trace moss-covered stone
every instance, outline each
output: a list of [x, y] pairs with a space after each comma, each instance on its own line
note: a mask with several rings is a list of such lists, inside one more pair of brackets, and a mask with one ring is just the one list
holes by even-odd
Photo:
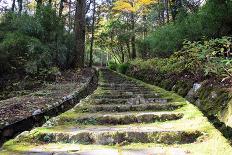
[[[113, 83], [119, 85], [122, 81], [125, 84], [132, 84], [139, 88], [146, 88], [160, 95], [160, 99], [168, 99], [168, 102], [152, 103], [148, 103], [131, 105], [126, 102], [118, 104], [115, 99], [104, 98], [104, 100], [96, 99], [93, 95], [87, 98], [73, 109], [55, 118], [54, 121], [59, 123], [46, 123], [42, 128], [37, 128], [30, 132], [23, 138], [19, 140], [15, 139], [9, 142], [4, 145], [4, 153], [9, 152], [20, 153], [24, 154], [36, 149], [41, 150], [42, 153], [50, 151], [54, 153], [61, 153], [58, 151], [54, 151], [54, 148], [68, 148], [74, 145], [78, 145], [80, 149], [74, 151], [77, 154], [88, 154], [92, 153], [97, 149], [117, 149], [124, 153], [129, 150], [126, 154], [135, 155], [132, 153], [136, 153], [137, 149], [141, 149], [143, 154], [157, 154], [155, 150], [157, 146], [165, 150], [171, 150], [171, 152], [165, 152], [165, 154], [170, 154], [174, 148], [178, 148], [189, 154], [197, 155], [202, 154], [216, 154], [218, 155], [231, 154], [232, 150], [225, 138], [214, 128], [197, 108], [175, 93], [166, 91], [159, 87], [153, 86], [117, 73], [106, 70], [102, 70], [100, 74], [100, 79], [101, 83], [108, 83], [109, 85], [101, 86], [94, 94], [102, 95], [106, 92], [110, 92], [109, 86]], [[119, 90], [121, 91], [128, 91], [126, 87]], [[151, 113], [160, 113], [160, 115], [151, 115]], [[213, 94], [213, 99], [219, 96], [221, 96]], [[71, 154], [67, 150], [64, 154]], [[108, 88], [103, 91], [103, 87]], [[177, 114], [181, 114], [181, 119]], [[98, 100], [97, 102], [91, 100]], [[104, 104], [100, 103], [104, 101]], [[113, 90], [118, 90], [117, 88]]]

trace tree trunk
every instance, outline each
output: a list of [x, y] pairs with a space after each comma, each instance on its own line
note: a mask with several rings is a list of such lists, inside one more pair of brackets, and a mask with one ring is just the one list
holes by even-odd
[[23, 1], [22, 0], [18, 0], [19, 12], [20, 15], [22, 11], [23, 3], [22, 5]]
[[94, 39], [95, 25], [95, 20], [96, 6], [96, 0], [93, 0], [93, 13], [92, 18], [91, 33], [91, 41], [90, 50], [90, 54], [89, 67], [92, 67], [93, 61], [93, 51]]
[[84, 66], [84, 62], [85, 44], [85, 4], [85, 0], [77, 0], [76, 3], [75, 23], [75, 43], [76, 41], [75, 45], [74, 54], [75, 52], [73, 64], [72, 66], [76, 68], [83, 68]]
[[37, 4], [37, 9], [36, 7], [37, 11], [41, 8], [42, 4], [42, 0], [36, 0]]
[[121, 55], [121, 62], [124, 63], [125, 61], [125, 57], [123, 47], [123, 43], [120, 43], [120, 47]]
[[63, 5], [64, 1], [65, 0], [60, 0], [59, 14], [59, 17], [61, 17], [63, 12], [64, 4]]
[[165, 24], [165, 0], [162, 0], [162, 11], [161, 12], [162, 24]]
[[135, 59], [136, 57], [136, 47], [135, 43], [136, 39], [135, 32], [135, 16], [133, 12], [131, 15], [132, 29], [132, 36], [131, 40], [132, 50], [132, 56], [131, 54], [132, 59]]
[[166, 12], [167, 22], [168, 24], [170, 20], [169, 17], [169, 0], [165, 0]]
[[49, 4], [51, 7], [52, 4], [52, 0], [49, 0]]
[[12, 8], [11, 9], [13, 13], [15, 9], [15, 1], [17, 0], [13, 0], [12, 4]]
[[68, 18], [68, 28], [69, 26], [68, 30], [69, 34], [71, 33], [72, 25], [71, 11], [71, 6], [72, 0], [69, 0], [68, 9], [69, 7]]
[[131, 53], [130, 48], [130, 44], [129, 39], [127, 43], [126, 41], [126, 45], [129, 59], [131, 59]]

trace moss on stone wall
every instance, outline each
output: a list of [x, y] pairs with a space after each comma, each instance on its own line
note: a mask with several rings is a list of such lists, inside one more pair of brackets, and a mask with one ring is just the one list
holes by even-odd
[[[187, 98], [189, 98], [191, 102], [194, 102], [206, 115], [211, 116], [215, 116], [218, 118], [222, 121], [231, 122], [231, 127], [232, 125], [232, 111], [232, 106], [228, 106], [232, 95], [226, 90], [220, 87], [214, 85], [208, 81], [199, 82], [201, 83], [201, 87], [199, 90], [195, 91], [193, 89], [193, 84], [196, 82], [192, 79], [187, 77], [180, 77], [180, 75], [168, 75], [164, 73], [157, 73], [157, 71], [150, 69], [133, 68], [133, 66], [130, 66], [126, 74], [129, 76], [139, 79], [145, 82], [159, 86], [167, 90], [171, 90], [184, 97], [188, 94]], [[232, 105], [232, 100], [231, 103]]]

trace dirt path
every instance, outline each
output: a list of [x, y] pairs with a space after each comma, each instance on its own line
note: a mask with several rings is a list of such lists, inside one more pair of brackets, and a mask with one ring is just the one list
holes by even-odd
[[43, 127], [35, 129], [29, 132], [25, 132], [7, 143], [6, 142], [1, 153], [6, 155], [13, 154], [48, 155], [142, 155], [187, 155], [191, 154], [202, 155], [206, 154], [213, 155], [217, 155], [232, 154], [232, 149], [224, 137], [208, 121], [197, 108], [182, 98], [175, 94], [154, 86], [148, 85], [137, 80], [129, 78], [111, 71], [101, 69], [100, 74], [99, 87], [93, 94], [84, 99], [75, 107], [69, 111], [62, 114], [61, 115], [46, 122]]

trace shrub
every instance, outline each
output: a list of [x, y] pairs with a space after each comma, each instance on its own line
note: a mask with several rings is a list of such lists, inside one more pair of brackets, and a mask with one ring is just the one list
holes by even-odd
[[117, 63], [112, 61], [109, 61], [108, 65], [109, 69], [116, 71], [117, 69]]
[[125, 74], [129, 66], [129, 64], [128, 63], [124, 63], [122, 64], [118, 64], [117, 69], [118, 72], [124, 74]]
[[41, 10], [36, 13], [32, 15], [25, 13], [23, 13], [20, 15], [12, 12], [6, 13], [0, 18], [0, 74], [5, 73], [9, 73], [22, 71], [29, 74], [38, 75], [45, 70], [49, 70], [50, 67], [57, 67], [60, 69], [69, 68], [72, 61], [73, 50], [74, 44], [72, 43], [74, 40], [74, 35], [69, 33], [65, 30], [63, 20], [57, 15], [55, 10], [48, 6], [41, 6]]
[[215, 76], [219, 78], [227, 78], [232, 77], [232, 58], [231, 60], [232, 38], [230, 37], [223, 37], [221, 38], [212, 39], [208, 40], [204, 39], [201, 41], [185, 41], [183, 44], [183, 48], [173, 54], [168, 58], [155, 58], [144, 61], [140, 59], [135, 60], [129, 63], [133, 67], [141, 70], [148, 69], [154, 70], [156, 73], [163, 74], [190, 74], [196, 77], [203, 76]]

